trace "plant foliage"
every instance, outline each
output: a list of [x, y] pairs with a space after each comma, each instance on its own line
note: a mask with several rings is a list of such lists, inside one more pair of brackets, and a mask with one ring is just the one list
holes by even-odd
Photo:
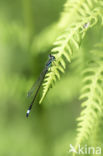
[[[14, 141], [16, 140], [15, 133], [18, 128], [13, 128], [18, 126], [20, 130], [20, 136], [24, 135], [24, 141], [28, 145], [28, 141], [25, 141], [25, 138], [31, 138], [33, 146], [29, 145], [30, 149], [21, 154], [26, 156], [27, 154], [34, 150], [34, 145], [36, 150], [30, 154], [35, 155], [46, 155], [63, 156], [62, 151], [64, 152], [64, 147], [67, 142], [71, 144], [73, 140], [76, 140], [75, 145], [77, 149], [79, 144], [90, 144], [94, 143], [97, 144], [103, 142], [103, 137], [102, 133], [103, 129], [103, 0], [67, 0], [63, 7], [61, 4], [61, 11], [59, 19], [54, 18], [57, 8], [49, 12], [49, 7], [53, 3], [57, 4], [59, 3], [63, 3], [63, 1], [45, 1], [46, 5], [40, 0], [40, 2], [36, 1], [34, 2], [38, 5], [33, 6], [34, 1], [23, 1], [23, 12], [17, 13], [17, 11], [20, 6], [19, 1], [15, 1], [15, 3], [11, 0], [12, 4], [8, 6], [8, 2], [0, 2], [0, 7], [5, 9], [0, 10], [0, 61], [0, 81], [1, 91], [0, 95], [1, 105], [0, 104], [2, 126], [5, 130], [0, 131], [1, 136], [0, 137], [4, 145], [3, 149], [0, 152], [1, 155], [13, 155], [10, 147], [9, 154], [5, 153], [5, 139], [7, 142], [7, 137], [9, 136], [9, 132], [14, 135]], [[41, 94], [40, 102], [41, 104], [50, 89], [55, 85], [55, 89], [51, 90], [46, 99], [44, 107], [37, 105], [37, 113], [32, 113], [35, 117], [30, 120], [35, 120], [35, 129], [31, 121], [29, 127], [26, 120], [22, 122], [25, 112], [23, 107], [27, 108], [28, 101], [32, 100], [31, 96], [25, 103], [24, 101], [26, 93], [34, 80], [40, 72], [45, 58], [48, 54], [48, 50], [56, 58], [45, 77]], [[76, 139], [74, 138], [75, 122], [73, 126], [73, 120], [77, 117], [80, 110], [79, 104], [81, 103], [82, 109], [80, 115], [77, 120], [78, 121], [77, 128], [77, 135]], [[21, 150], [20, 138], [18, 140], [18, 144], [12, 144], [15, 153], [19, 146]], [[37, 15], [38, 15], [43, 14], [43, 18], [39, 19]], [[53, 108], [51, 109], [44, 109], [46, 105]], [[65, 73], [64, 77], [59, 81], [63, 72]], [[11, 8], [13, 9], [12, 16], [10, 16]], [[18, 14], [22, 15], [17, 20]], [[13, 125], [9, 120], [14, 120]], [[77, 100], [78, 95], [81, 101]], [[58, 120], [54, 119], [59, 115]], [[17, 9], [15, 4], [19, 4]], [[45, 12], [42, 11], [43, 5]], [[18, 122], [15, 122], [16, 116]], [[9, 125], [7, 129], [4, 126]], [[53, 20], [49, 21], [52, 16]], [[82, 86], [81, 93], [80, 91], [81, 85]], [[25, 127], [23, 126], [25, 121]], [[17, 124], [21, 122], [21, 125]], [[8, 133], [8, 136], [4, 133]], [[54, 138], [50, 136], [56, 136]], [[6, 13], [7, 8], [9, 9]], [[21, 131], [22, 126], [23, 130]], [[69, 105], [65, 104], [69, 103]], [[53, 107], [54, 103], [55, 107]], [[32, 132], [33, 127], [33, 134]]]
[[[72, 61], [73, 55], [80, 50], [80, 47], [82, 47], [83, 40], [84, 40], [86, 35], [88, 32], [88, 30], [93, 30], [94, 26], [100, 25], [100, 27], [103, 26], [103, 13], [102, 9], [103, 3], [101, 0], [100, 1], [94, 0], [75, 0], [73, 1], [68, 1], [65, 5], [64, 13], [62, 13], [62, 19], [59, 24], [60, 24], [63, 19], [65, 19], [70, 16], [70, 12], [72, 15], [76, 15], [76, 20], [74, 21], [69, 25], [67, 23], [69, 23], [67, 19], [66, 22], [66, 28], [56, 40], [53, 45], [51, 52], [55, 57], [56, 59], [50, 70], [46, 75], [43, 85], [43, 91], [42, 96], [40, 100], [40, 104], [42, 102], [48, 91], [60, 77], [60, 73], [64, 73], [66, 68], [67, 62], [71, 63]], [[103, 54], [98, 49], [102, 46], [98, 45], [96, 53], [93, 49], [93, 51], [91, 54], [88, 50], [88, 54], [91, 58], [87, 60], [87, 63], [81, 72], [83, 72], [83, 86], [80, 98], [81, 99], [83, 100], [82, 105], [83, 109], [79, 118], [78, 119], [79, 123], [78, 124], [78, 130], [76, 142], [76, 147], [83, 142], [88, 139], [93, 130], [95, 123], [95, 122], [99, 122], [98, 121], [99, 116], [102, 111], [102, 107], [103, 85]]]
[[[95, 124], [97, 124], [98, 120], [99, 117], [102, 112], [103, 102], [102, 103], [103, 89], [103, 55], [101, 51], [99, 50], [93, 50], [92, 53], [91, 58], [92, 58], [90, 63], [86, 66], [86, 69], [84, 69], [83, 74], [83, 87], [81, 91], [81, 94], [80, 99], [83, 100], [82, 105], [83, 109], [79, 118], [78, 117], [79, 124], [78, 122], [78, 127], [77, 132], [78, 130], [77, 141], [77, 145], [82, 143], [83, 141], [88, 140], [88, 138], [92, 132], [95, 127]], [[98, 46], [93, 49], [100, 49], [101, 45]]]
[[94, 27], [92, 26], [96, 25], [99, 19], [99, 17], [102, 17], [102, 13], [98, 7], [90, 12], [88, 12], [88, 16], [83, 17], [83, 19], [81, 16], [81, 20], [70, 26], [65, 31], [61, 36], [59, 36], [54, 44], [55, 47], [51, 50], [52, 53], [55, 57], [56, 58], [55, 65], [54, 64], [51, 68], [51, 70], [46, 76], [45, 81], [43, 85], [43, 94], [41, 99], [40, 102], [41, 103], [47, 92], [49, 88], [53, 86], [53, 85], [56, 80], [56, 78], [60, 79], [60, 75], [59, 71], [63, 73], [66, 66], [64, 57], [69, 61], [67, 62], [71, 62], [71, 57], [73, 53], [73, 49], [79, 49], [79, 47], [88, 29]]

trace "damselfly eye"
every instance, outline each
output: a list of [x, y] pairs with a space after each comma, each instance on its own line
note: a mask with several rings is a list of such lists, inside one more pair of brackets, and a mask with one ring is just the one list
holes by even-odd
[[55, 58], [52, 54], [51, 56], [52, 60], [55, 60]]
[[53, 60], [55, 60], [55, 57], [53, 55], [49, 54], [49, 58]]

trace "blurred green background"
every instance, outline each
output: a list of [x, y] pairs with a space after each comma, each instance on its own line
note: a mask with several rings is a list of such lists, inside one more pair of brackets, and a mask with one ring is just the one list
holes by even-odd
[[[14, 0], [0, 0], [0, 156], [43, 156], [61, 156], [68, 155], [69, 144], [75, 144], [76, 128], [76, 123], [75, 118], [79, 115], [80, 109], [80, 104], [78, 101], [78, 95], [79, 83], [77, 83], [78, 79], [73, 72], [67, 68], [65, 75], [63, 75], [61, 80], [56, 83], [55, 87], [50, 90], [43, 103], [40, 106], [38, 103], [40, 95], [37, 97], [36, 104], [33, 108], [29, 119], [25, 118], [25, 114], [31, 99], [28, 100], [26, 96], [28, 91], [31, 87], [33, 83], [38, 77], [42, 70], [48, 57], [52, 44], [51, 44], [57, 33], [55, 28], [56, 22], [59, 18], [65, 2], [65, 0], [59, 1], [61, 0]], [[54, 33], [49, 34], [49, 30]]]

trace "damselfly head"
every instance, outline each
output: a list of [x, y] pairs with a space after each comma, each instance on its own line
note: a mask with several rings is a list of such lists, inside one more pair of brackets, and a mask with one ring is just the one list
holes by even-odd
[[49, 54], [49, 59], [54, 60], [55, 60], [55, 57], [53, 55]]

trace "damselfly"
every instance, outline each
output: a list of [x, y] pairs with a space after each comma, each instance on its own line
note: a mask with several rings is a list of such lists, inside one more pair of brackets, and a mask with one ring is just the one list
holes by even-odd
[[37, 95], [41, 86], [46, 74], [51, 66], [53, 61], [55, 60], [55, 57], [54, 56], [50, 54], [49, 57], [49, 59], [45, 66], [44, 70], [43, 70], [35, 84], [34, 84], [28, 93], [27, 96], [30, 97], [34, 92], [35, 90], [35, 93], [30, 105], [26, 113], [26, 117], [28, 117], [32, 108], [33, 104], [35, 101]]

